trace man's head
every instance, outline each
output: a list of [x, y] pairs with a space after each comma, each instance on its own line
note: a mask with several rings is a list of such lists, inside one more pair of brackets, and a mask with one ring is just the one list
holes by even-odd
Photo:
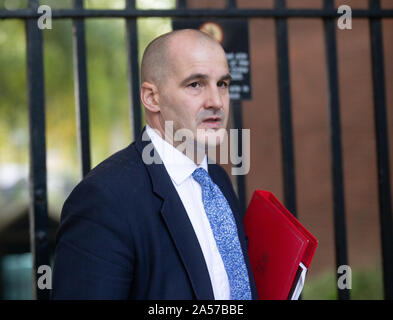
[[[189, 129], [193, 136], [198, 145], [206, 145], [209, 136], [217, 136], [217, 130], [226, 128], [229, 108], [229, 88], [230, 76], [225, 53], [221, 46], [215, 39], [200, 31], [191, 29], [184, 29], [165, 34], [152, 41], [146, 49], [142, 60], [141, 75], [142, 80], [141, 91], [141, 99], [145, 107], [147, 124], [156, 129], [165, 137], [165, 121], [173, 121], [174, 132], [180, 129]], [[197, 130], [202, 131], [199, 129], [204, 129], [205, 134], [198, 137]], [[218, 140], [212, 144], [219, 144]]]

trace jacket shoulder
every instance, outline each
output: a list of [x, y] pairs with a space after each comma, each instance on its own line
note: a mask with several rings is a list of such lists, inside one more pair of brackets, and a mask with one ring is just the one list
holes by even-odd
[[140, 156], [133, 143], [112, 155], [100, 163], [89, 172], [74, 188], [66, 201], [67, 202], [77, 199], [81, 200], [81, 197], [94, 198], [100, 195], [106, 195], [107, 200], [113, 202], [118, 202], [123, 203], [131, 198], [136, 199], [135, 195], [142, 194], [147, 194], [147, 190], [151, 190], [151, 182], [146, 168]]

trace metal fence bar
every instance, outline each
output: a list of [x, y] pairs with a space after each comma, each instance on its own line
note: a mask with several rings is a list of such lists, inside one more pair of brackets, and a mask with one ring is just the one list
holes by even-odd
[[[49, 290], [40, 290], [37, 286], [37, 270], [40, 265], [49, 265], [49, 248], [48, 225], [46, 170], [46, 149], [45, 126], [45, 100], [44, 79], [43, 48], [42, 33], [37, 24], [37, 19], [26, 19], [27, 62], [27, 86], [29, 121], [29, 133], [30, 141], [29, 145], [30, 159], [29, 185], [30, 187], [30, 208], [29, 212], [30, 228], [30, 239], [32, 259], [32, 272], [33, 298], [41, 299], [49, 299]], [[29, 7], [34, 9], [38, 7], [38, 0], [29, 0]]]
[[[75, 93], [75, 104], [77, 120], [78, 144], [81, 167], [81, 174], [83, 178], [90, 170], [91, 166], [90, 144], [89, 125], [88, 94], [87, 73], [86, 53], [85, 32], [85, 24], [83, 19], [75, 18], [73, 21], [73, 49]], [[73, 0], [73, 4], [76, 9], [83, 9], [83, 0]]]
[[[137, 21], [135, 17], [133, 18], [126, 18], [126, 29], [127, 57], [127, 63], [128, 71], [127, 69], [129, 99], [130, 107], [130, 113], [131, 125], [133, 129], [133, 136], [134, 140], [137, 138], [142, 128], [142, 115], [140, 97], [140, 79], [139, 75], [138, 52], [138, 40]], [[135, 0], [126, 0], [126, 9], [135, 9]]]
[[[348, 265], [345, 216], [344, 189], [342, 161], [342, 155], [341, 132], [339, 95], [338, 78], [337, 47], [336, 45], [335, 20], [332, 18], [324, 18], [325, 47], [328, 95], [328, 105], [330, 129], [331, 164], [332, 176], [333, 199], [334, 207], [334, 225], [335, 243], [336, 265], [337, 269], [341, 265]], [[350, 298], [349, 289], [341, 289], [337, 288], [338, 296], [339, 300], [347, 300]], [[324, 0], [324, 8], [330, 9], [334, 7], [334, 0]]]
[[[276, 33], [277, 58], [279, 99], [280, 113], [282, 161], [283, 167], [284, 193], [284, 202], [289, 211], [296, 217], [296, 196], [295, 175], [294, 152], [292, 126], [291, 102], [289, 63], [288, 33], [287, 21], [284, 17], [275, 19]], [[283, 10], [286, 5], [286, 0], [277, 0], [275, 3], [277, 9]]]
[[[393, 229], [390, 182], [388, 138], [387, 130], [386, 111], [386, 99], [385, 86], [384, 65], [383, 44], [381, 20], [377, 18], [370, 18], [370, 25], [371, 48], [372, 66], [372, 71], [375, 125], [378, 178], [379, 200], [381, 235], [382, 259], [384, 279], [384, 291], [385, 299], [393, 300]], [[380, 10], [380, 0], [370, 0], [369, 5], [372, 10]]]
[[187, 7], [187, 5], [186, 0], [177, 0], [177, 8], [182, 9], [186, 9]]
[[[183, 8], [160, 10], [155, 10], [151, 9], [147, 10], [131, 9], [132, 8], [122, 9], [58, 9], [52, 11], [52, 19], [77, 18], [127, 18], [150, 17], [197, 18], [247, 18], [336, 18], [340, 16], [335, 10], [313, 9], [278, 9], [277, 7], [274, 9], [227, 9], [187, 9]], [[352, 12], [352, 18], [393, 18], [393, 9], [377, 9], [373, 10], [363, 9], [354, 9]], [[1, 9], [0, 12], [0, 19], [11, 18], [39, 18], [37, 10], [26, 9], [8, 10]]]
[[[237, 129], [237, 134], [238, 138], [237, 141], [238, 143], [237, 148], [241, 153], [243, 149], [242, 139], [242, 135], [241, 131], [243, 127], [242, 102], [241, 100], [231, 101], [231, 111], [233, 122], [234, 129]], [[239, 204], [240, 208], [242, 214], [245, 214], [247, 207], [247, 202], [246, 197], [247, 193], [246, 186], [246, 178], [244, 174], [236, 175], [237, 192], [239, 200]], [[237, 6], [236, 0], [227, 0], [227, 8], [235, 10]], [[241, 167], [242, 163], [239, 163], [238, 166]]]
[[[237, 133], [237, 150], [241, 152], [243, 157], [243, 161], [249, 161], [249, 159], [244, 159], [242, 139], [242, 133], [241, 131], [243, 127], [242, 102], [237, 100], [233, 100], [235, 101], [231, 101], [231, 114], [233, 122], [233, 126]], [[247, 208], [246, 193], [246, 181], [244, 173], [236, 176], [237, 193], [239, 200], [239, 206], [242, 214], [245, 214]], [[243, 163], [240, 163], [235, 166], [241, 167]]]
[[228, 9], [232, 9], [237, 10], [237, 0], [226, 0], [226, 8]]

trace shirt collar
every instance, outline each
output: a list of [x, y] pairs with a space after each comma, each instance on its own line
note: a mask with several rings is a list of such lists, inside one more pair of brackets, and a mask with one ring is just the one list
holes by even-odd
[[200, 165], [195, 164], [192, 160], [183, 153], [175, 148], [175, 147], [166, 141], [152, 128], [146, 124], [146, 131], [149, 136], [165, 167], [172, 180], [178, 185], [182, 183], [199, 167], [203, 168], [208, 172], [207, 159], [206, 154]]

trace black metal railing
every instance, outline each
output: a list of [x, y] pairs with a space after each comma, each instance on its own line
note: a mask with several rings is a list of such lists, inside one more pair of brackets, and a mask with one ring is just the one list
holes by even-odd
[[[126, 8], [117, 10], [106, 10], [84, 9], [83, 0], [73, 0], [73, 9], [52, 10], [52, 19], [73, 19], [73, 31], [75, 94], [78, 129], [78, 138], [82, 176], [86, 175], [90, 168], [90, 148], [85, 34], [84, 19], [99, 18], [124, 18], [126, 22], [126, 34], [128, 69], [128, 84], [132, 130], [135, 137], [141, 129], [141, 105], [139, 99], [138, 47], [136, 18], [147, 17], [195, 18], [274, 18], [276, 30], [277, 60], [282, 153], [283, 161], [284, 201], [289, 210], [296, 215], [295, 170], [292, 127], [287, 18], [323, 18], [324, 28], [327, 78], [328, 82], [328, 101], [334, 208], [334, 224], [337, 267], [348, 264], [343, 180], [341, 131], [335, 20], [340, 16], [334, 6], [334, 0], [324, 0], [322, 9], [287, 9], [285, 0], [276, 0], [273, 9], [238, 9], [236, 0], [227, 0], [226, 9], [188, 9], [185, 0], [178, 0], [177, 9], [159, 10], [136, 10], [135, 0], [126, 0]], [[30, 215], [31, 249], [33, 257], [33, 274], [36, 275], [38, 266], [49, 263], [47, 196], [46, 176], [45, 121], [45, 95], [43, 61], [43, 45], [42, 32], [37, 26], [37, 19], [41, 16], [37, 11], [39, 0], [29, 0], [28, 9], [10, 10], [0, 10], [0, 19], [24, 19], [26, 25], [28, 102], [30, 137], [30, 184], [31, 204]], [[384, 294], [385, 299], [393, 299], [393, 235], [389, 164], [383, 48], [381, 18], [393, 18], [393, 10], [381, 9], [380, 0], [369, 0], [369, 9], [352, 9], [352, 18], [369, 19], [370, 27], [373, 89], [378, 171], [379, 203], [383, 272]], [[242, 128], [242, 110], [240, 101], [233, 101], [232, 106], [232, 114], [235, 128]], [[237, 186], [241, 207], [245, 209], [246, 203], [245, 176], [238, 176]], [[38, 299], [46, 299], [50, 296], [48, 290], [39, 290], [33, 278], [34, 297]], [[338, 290], [339, 299], [349, 299], [349, 290]]]
[[[337, 50], [336, 45], [335, 22], [333, 18], [324, 18], [325, 46], [326, 65], [327, 71], [328, 95], [328, 104], [330, 127], [331, 168], [332, 172], [333, 200], [335, 243], [336, 266], [348, 265], [346, 231], [343, 176], [342, 163], [342, 148], [341, 137], [340, 114], [339, 96], [338, 75]], [[348, 289], [338, 290], [339, 299], [349, 299], [349, 293]], [[329, 10], [335, 9], [333, 1], [328, 1], [324, 0], [324, 9]]]

